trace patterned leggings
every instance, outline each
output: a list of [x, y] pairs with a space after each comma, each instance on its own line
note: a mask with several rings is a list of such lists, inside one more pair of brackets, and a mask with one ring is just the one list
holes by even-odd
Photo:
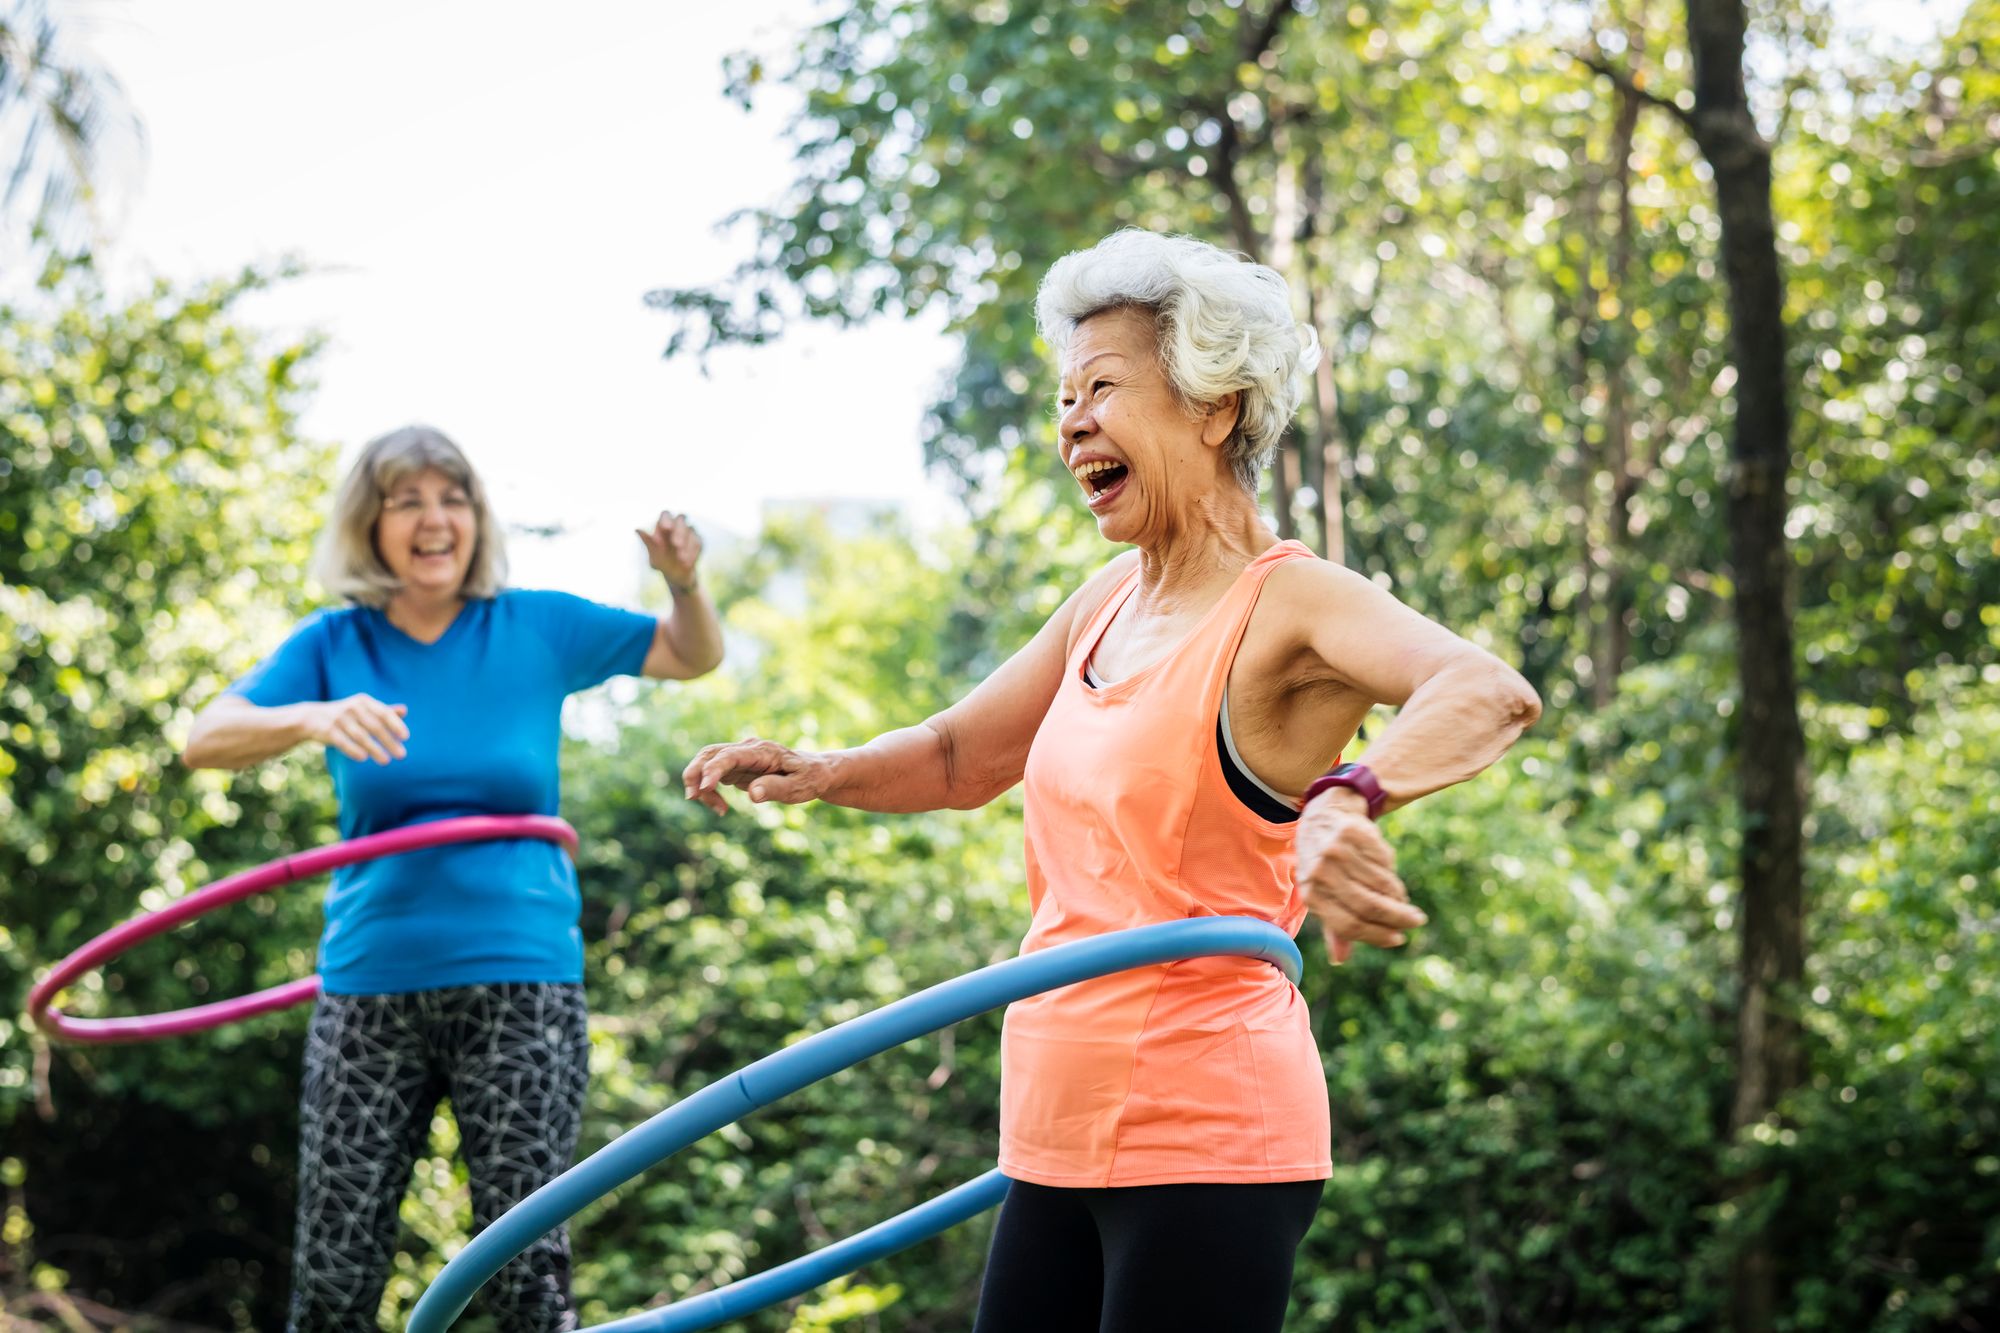
[[[297, 1231], [288, 1329], [293, 1333], [373, 1333], [395, 1241], [399, 1210], [416, 1154], [427, 1141], [433, 1111], [442, 1096], [451, 1099], [470, 1176], [475, 1226], [481, 1230], [513, 1204], [567, 1167], [577, 1138], [587, 1075], [587, 1017], [580, 985], [508, 982], [387, 995], [323, 995], [312, 1017], [304, 1066]], [[539, 1333], [576, 1327], [569, 1296], [570, 1258], [566, 1231], [558, 1228], [501, 1271], [481, 1294], [504, 1333]]]

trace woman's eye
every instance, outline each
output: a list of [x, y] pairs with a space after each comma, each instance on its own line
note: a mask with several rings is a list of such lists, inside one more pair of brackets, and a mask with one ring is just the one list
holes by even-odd
[[1100, 380], [1093, 383], [1092, 388], [1093, 395], [1097, 393], [1101, 388], [1109, 387], [1110, 383], [1108, 380]]

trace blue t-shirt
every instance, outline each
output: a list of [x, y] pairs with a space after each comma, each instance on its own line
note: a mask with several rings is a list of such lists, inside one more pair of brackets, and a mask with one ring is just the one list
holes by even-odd
[[[620, 674], [640, 673], [655, 629], [655, 619], [556, 591], [506, 591], [494, 598], [470, 600], [436, 643], [422, 644], [393, 626], [379, 609], [354, 607], [312, 615], [270, 656], [228, 688], [260, 707], [335, 700], [359, 693], [407, 707], [407, 756], [384, 765], [351, 760], [331, 746], [325, 751], [339, 801], [340, 831], [348, 839], [415, 823], [473, 814], [557, 814], [561, 707], [566, 696]], [[319, 965], [325, 991], [344, 994], [392, 993], [480, 983], [582, 981], [580, 894], [574, 866], [558, 844], [521, 839], [458, 845], [408, 853], [336, 871], [326, 897]]]

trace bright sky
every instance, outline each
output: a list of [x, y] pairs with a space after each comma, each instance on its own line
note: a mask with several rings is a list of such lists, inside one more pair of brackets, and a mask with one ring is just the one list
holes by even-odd
[[953, 353], [938, 329], [883, 320], [858, 332], [806, 329], [770, 347], [716, 356], [705, 379], [691, 362], [661, 360], [668, 322], [641, 304], [647, 289], [715, 280], [748, 251], [747, 232], [717, 235], [714, 224], [734, 209], [774, 202], [788, 178], [778, 105], [747, 116], [722, 98], [722, 55], [749, 44], [767, 50], [811, 15], [806, 0], [737, 0], [727, 5], [578, 0], [557, 10], [426, 0], [350, 0], [336, 7], [246, 0], [135, 0], [85, 7], [93, 50], [122, 81], [150, 140], [144, 188], [110, 255], [114, 275], [212, 276], [291, 252], [321, 271], [248, 309], [265, 326], [321, 329], [332, 339], [304, 425], [351, 452], [373, 435], [413, 420], [440, 426], [469, 452], [509, 524], [564, 525], [561, 539], [512, 538], [515, 581], [627, 602], [640, 582], [644, 557], [631, 529], [666, 507], [688, 511], [710, 534], [752, 535], [765, 500], [839, 495], [900, 501], [921, 519], [950, 512], [922, 475], [918, 422]]

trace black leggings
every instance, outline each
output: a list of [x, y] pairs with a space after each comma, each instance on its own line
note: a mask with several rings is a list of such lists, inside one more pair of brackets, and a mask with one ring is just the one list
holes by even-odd
[[974, 1333], [1278, 1333], [1283, 1326], [1296, 1250], [1314, 1218], [1324, 1181], [1264, 1184], [1180, 1184], [1092, 1189], [1054, 1188], [1014, 1181], [999, 1213], [981, 1293]]
[[[440, 1097], [451, 1098], [470, 1179], [475, 1226], [479, 1229], [568, 1166], [578, 1132], [587, 1076], [587, 1018], [581, 986], [557, 983], [502, 983], [383, 995], [322, 995], [310, 1025], [301, 1102], [300, 1186], [289, 1329], [293, 1333], [353, 1333], [374, 1329], [398, 1229], [398, 1209]], [[561, 1227], [541, 1237], [479, 1294], [504, 1333], [540, 1333], [576, 1327], [569, 1294], [570, 1258], [566, 1232]]]

